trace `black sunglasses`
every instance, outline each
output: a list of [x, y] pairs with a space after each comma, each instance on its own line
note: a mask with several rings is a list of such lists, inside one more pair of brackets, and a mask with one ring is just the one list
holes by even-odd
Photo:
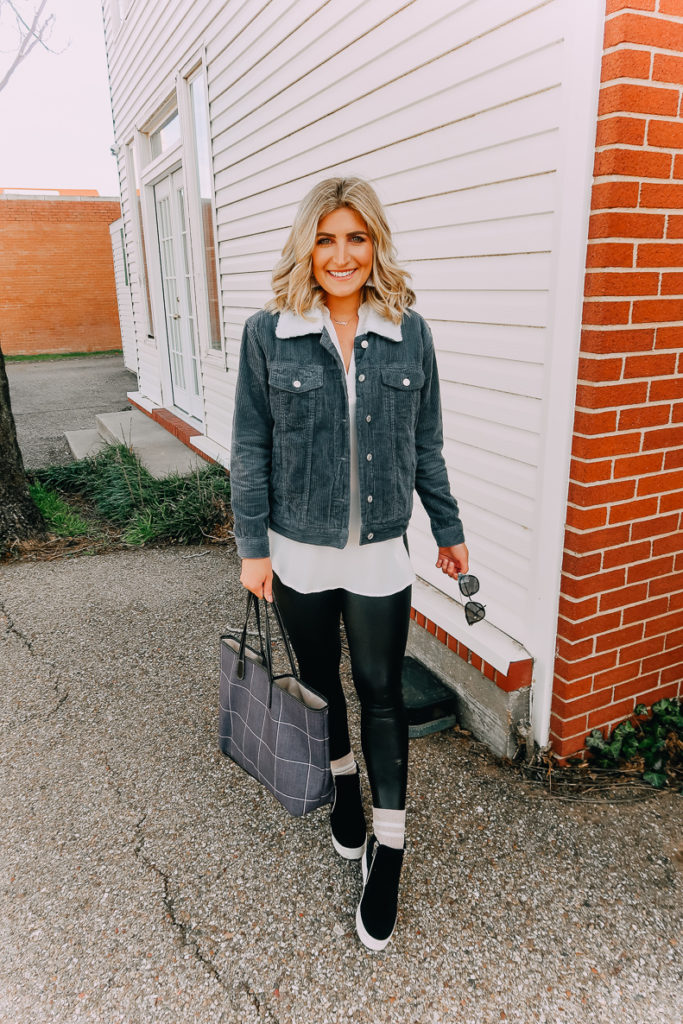
[[[479, 581], [476, 576], [469, 574], [458, 574], [458, 586], [463, 596], [469, 598], [478, 592], [480, 587]], [[485, 605], [468, 599], [464, 606], [466, 621], [470, 625], [482, 620], [485, 616]]]

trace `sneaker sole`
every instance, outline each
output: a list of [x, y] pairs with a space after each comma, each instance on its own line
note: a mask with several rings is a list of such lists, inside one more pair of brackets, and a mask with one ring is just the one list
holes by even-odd
[[[370, 935], [365, 928], [362, 920], [359, 901], [356, 913], [356, 926], [357, 934], [364, 946], [374, 952], [384, 951], [394, 933], [395, 925], [387, 939], [378, 939]], [[362, 871], [363, 885], [365, 885], [369, 871], [365, 856], [363, 854], [362, 861]]]
[[395, 929], [393, 929], [389, 936], [385, 939], [377, 939], [368, 933], [363, 924], [359, 904], [356, 914], [356, 926], [357, 934], [364, 946], [374, 952], [378, 952], [384, 950], [388, 944], [392, 936]]
[[338, 855], [347, 860], [358, 860], [363, 858], [367, 843], [367, 838], [359, 848], [348, 848], [341, 845], [335, 838], [333, 833], [331, 833], [331, 837], [333, 846]]

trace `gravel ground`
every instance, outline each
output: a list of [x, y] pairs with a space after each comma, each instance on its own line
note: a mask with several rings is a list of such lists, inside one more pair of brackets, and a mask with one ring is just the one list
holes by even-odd
[[[326, 808], [297, 821], [216, 749], [217, 636], [238, 622], [243, 606], [235, 553], [225, 549], [171, 548], [5, 566], [0, 569], [0, 815], [0, 1021], [15, 1024], [92, 1021], [101, 1024], [253, 1024], [342, 1024], [544, 1022], [557, 1024], [678, 1024], [683, 1018], [681, 796], [661, 794], [629, 807], [561, 802], [530, 785], [475, 743], [453, 731], [412, 741], [407, 853], [398, 930], [386, 952], [372, 955], [357, 942], [353, 922], [360, 886], [360, 866], [339, 860], [329, 841]], [[357, 710], [352, 700], [352, 732], [358, 736]]]
[[63, 435], [64, 431], [95, 428], [95, 415], [105, 412], [116, 412], [130, 407], [125, 392], [137, 390], [136, 376], [124, 368], [122, 355], [78, 356], [70, 359], [11, 362], [6, 363], [11, 398], [19, 442], [26, 469], [37, 469], [47, 465], [68, 463], [73, 457]]

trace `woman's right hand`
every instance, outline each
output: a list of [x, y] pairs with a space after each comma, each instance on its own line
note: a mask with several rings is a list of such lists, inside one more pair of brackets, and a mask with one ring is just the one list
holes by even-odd
[[272, 588], [273, 572], [271, 558], [244, 558], [242, 562], [240, 581], [244, 587], [258, 598], [265, 598], [270, 603], [273, 599]]

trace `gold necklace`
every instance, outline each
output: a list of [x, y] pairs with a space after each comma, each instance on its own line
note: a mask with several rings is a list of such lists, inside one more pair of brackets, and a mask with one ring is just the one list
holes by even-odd
[[345, 321], [341, 321], [337, 320], [333, 317], [331, 317], [332, 321], [337, 325], [346, 326], [354, 319], [358, 317], [358, 313], [355, 313], [349, 320]]

